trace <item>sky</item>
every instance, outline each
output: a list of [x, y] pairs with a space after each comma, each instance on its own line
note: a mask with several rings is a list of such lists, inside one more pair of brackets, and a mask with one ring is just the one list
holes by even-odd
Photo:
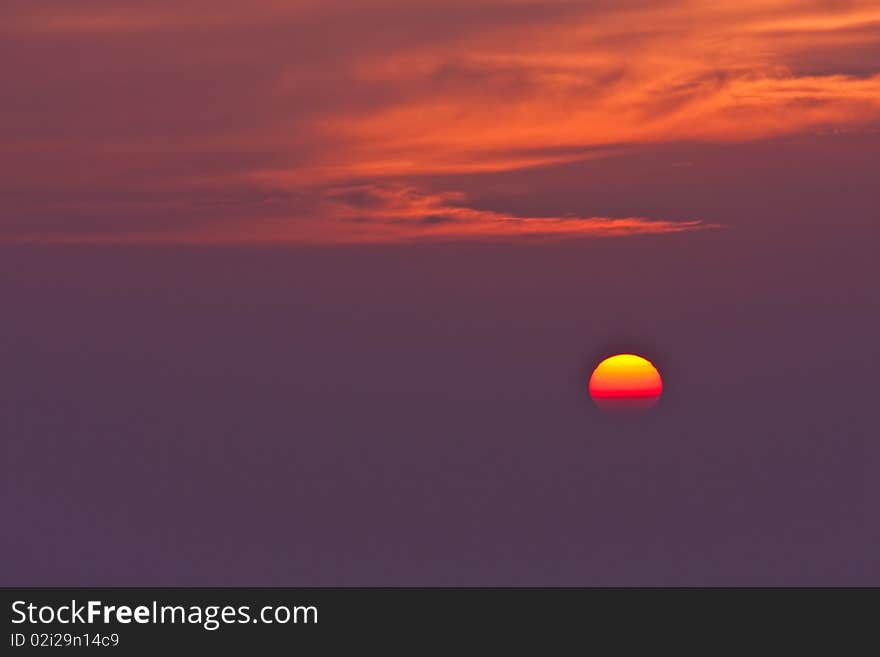
[[[0, 423], [5, 451], [2, 583], [12, 585], [769, 585], [880, 584], [876, 394], [879, 356], [877, 165], [880, 148], [880, 3], [863, 1], [756, 1], [300, 0], [5, 1], [0, 10], [0, 308]], [[622, 351], [648, 356], [663, 375], [663, 398], [656, 409], [639, 417], [609, 418], [594, 408], [586, 391], [589, 374], [600, 359]]]

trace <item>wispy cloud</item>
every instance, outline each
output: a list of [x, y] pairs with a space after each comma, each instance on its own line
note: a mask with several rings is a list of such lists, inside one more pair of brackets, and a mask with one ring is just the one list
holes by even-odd
[[[331, 241], [419, 239], [423, 236], [476, 239], [488, 235], [599, 235], [678, 230], [685, 224], [660, 220], [517, 216], [468, 206], [442, 183], [450, 175], [514, 171], [589, 158], [646, 144], [682, 141], [730, 142], [834, 130], [865, 131], [880, 124], [880, 9], [870, 0], [833, 3], [817, 0], [643, 1], [403, 0], [324, 1], [226, 0], [82, 2], [7, 0], [0, 11], [0, 35], [7, 55], [0, 62], [5, 91], [0, 111], [0, 238], [36, 237], [81, 239], [85, 236], [226, 239], [230, 236]], [[367, 190], [385, 200], [381, 216], [333, 197], [345, 188]]]
[[[128, 204], [97, 208], [87, 203], [82, 209], [87, 216], [102, 218], [85, 223], [77, 232], [66, 230], [62, 223], [35, 233], [24, 227], [19, 233], [5, 236], [5, 241], [19, 243], [49, 242], [68, 243], [169, 243], [194, 244], [247, 243], [308, 243], [323, 244], [446, 241], [482, 241], [505, 242], [546, 241], [574, 238], [595, 238], [674, 233], [719, 227], [699, 220], [654, 220], [643, 217], [524, 216], [470, 207], [464, 194], [457, 192], [430, 192], [410, 186], [364, 184], [349, 186], [333, 186], [288, 198], [268, 198], [249, 204], [251, 208], [262, 204], [262, 210], [244, 218], [223, 221], [216, 218], [225, 208], [207, 206], [205, 210], [215, 212], [214, 220], [186, 226], [157, 222], [150, 216], [161, 210], [178, 217], [193, 209], [166, 203], [156, 206], [144, 200], [134, 205]], [[113, 217], [121, 212], [136, 212], [139, 207], [148, 209], [140, 221], [114, 222]], [[99, 210], [110, 212], [101, 217]]]
[[386, 241], [458, 240], [473, 239], [495, 241], [548, 240], [578, 237], [604, 237], [672, 233], [714, 227], [697, 220], [668, 221], [634, 217], [617, 218], [564, 216], [531, 217], [469, 207], [464, 195], [456, 192], [428, 193], [413, 187], [361, 185], [326, 190], [322, 204], [324, 216], [351, 226], [346, 230], [330, 230], [327, 235], [327, 240]]

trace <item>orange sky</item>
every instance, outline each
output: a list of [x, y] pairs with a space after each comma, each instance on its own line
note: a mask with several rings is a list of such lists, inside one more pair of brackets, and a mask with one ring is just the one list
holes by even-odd
[[880, 118], [880, 2], [748, 0], [725, 2], [668, 1], [530, 2], [519, 0], [363, 0], [359, 2], [196, 1], [39, 3], [10, 0], [0, 10], [0, 38], [9, 54], [0, 67], [8, 92], [2, 109], [0, 170], [7, 213], [0, 219], [0, 240], [94, 240], [358, 242], [433, 239], [507, 239], [521, 235], [558, 238], [686, 231], [714, 225], [713, 217], [547, 216], [480, 208], [444, 178], [524, 169], [605, 156], [609, 151], [684, 141], [724, 143], [823, 132], [876, 131]]

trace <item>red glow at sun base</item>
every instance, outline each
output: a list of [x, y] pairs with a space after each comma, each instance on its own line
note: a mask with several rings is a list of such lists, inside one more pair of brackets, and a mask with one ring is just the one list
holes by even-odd
[[594, 395], [593, 400], [597, 407], [603, 411], [613, 413], [637, 413], [646, 411], [656, 406], [659, 401], [659, 394], [647, 396], [613, 396], [603, 397]]

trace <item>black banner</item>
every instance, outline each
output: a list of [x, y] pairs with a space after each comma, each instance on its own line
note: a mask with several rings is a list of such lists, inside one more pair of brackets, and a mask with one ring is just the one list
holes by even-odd
[[3, 589], [7, 654], [45, 648], [84, 649], [125, 655], [157, 650], [266, 649], [313, 649], [325, 651], [359, 644], [375, 648], [422, 649], [428, 646], [466, 647], [476, 638], [494, 645], [544, 645], [577, 642], [586, 646], [601, 638], [622, 646], [651, 638], [669, 640], [691, 637], [695, 629], [719, 628], [720, 636], [731, 637], [765, 628], [779, 634], [787, 626], [801, 636], [814, 617], [825, 624], [853, 598], [852, 591], [643, 589], [332, 589], [282, 588], [270, 589]]

